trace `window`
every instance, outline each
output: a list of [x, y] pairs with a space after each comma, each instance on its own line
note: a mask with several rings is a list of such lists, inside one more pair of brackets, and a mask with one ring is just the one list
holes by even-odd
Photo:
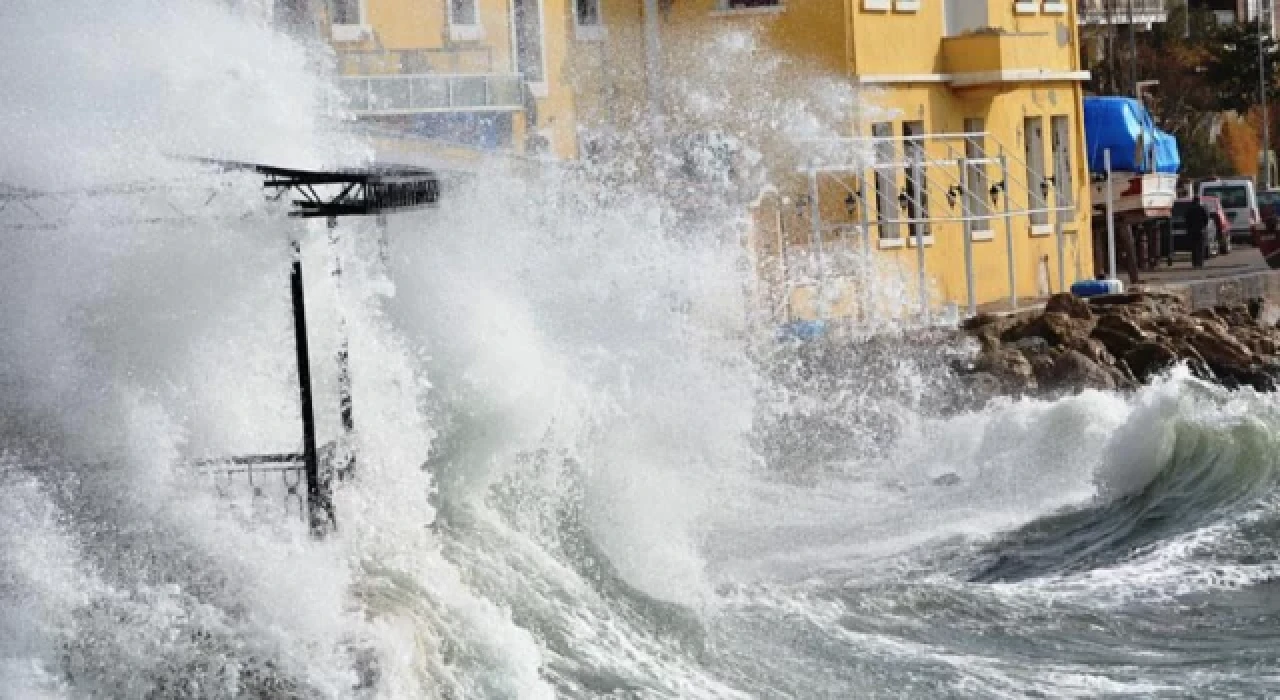
[[573, 0], [574, 12], [574, 31], [576, 39], [582, 41], [601, 41], [605, 39], [607, 34], [603, 21], [601, 11], [601, 0]]
[[920, 8], [920, 0], [895, 0], [894, 9], [899, 12], [917, 12]]
[[782, 3], [781, 0], [727, 0], [724, 7], [731, 10], [738, 9], [768, 8], [777, 7], [781, 7]]
[[449, 18], [451, 25], [473, 26], [479, 24], [478, 20], [476, 3], [475, 0], [449, 0], [450, 17]]
[[336, 42], [357, 42], [371, 38], [371, 31], [364, 23], [364, 13], [363, 0], [329, 0], [329, 6], [332, 40]]
[[600, 0], [574, 0], [576, 24], [580, 27], [591, 27], [601, 25]]
[[[967, 178], [967, 189], [965, 193], [966, 202], [965, 213], [970, 216], [979, 217], [987, 217], [991, 215], [991, 204], [988, 198], [990, 185], [988, 176], [987, 163], [980, 162], [966, 164]], [[980, 118], [966, 118], [964, 122], [964, 130], [967, 135], [965, 141], [965, 158], [969, 161], [986, 159], [985, 144], [985, 121]], [[974, 232], [983, 232], [990, 231], [992, 222], [989, 218], [982, 218], [971, 221], [970, 230]]]
[[515, 55], [516, 71], [521, 74], [526, 82], [531, 84], [531, 90], [536, 93], [540, 90], [532, 85], [545, 85], [545, 73], [543, 63], [543, 45], [540, 0], [512, 0], [513, 30], [516, 48]]
[[1039, 3], [1035, 0], [1018, 0], [1014, 5], [1015, 14], [1023, 15], [1028, 14], [1037, 14], [1039, 10]]
[[[905, 180], [906, 208], [909, 219], [928, 220], [928, 184], [926, 164], [926, 144], [922, 137], [925, 132], [923, 122], [919, 121], [903, 122], [905, 166]], [[927, 221], [909, 224], [909, 236], [913, 238], [928, 236], [930, 232]]]
[[478, 16], [477, 0], [448, 0], [447, 4], [448, 12], [448, 27], [449, 41], [478, 41], [486, 38]]
[[362, 25], [361, 16], [360, 0], [330, 0], [331, 23], [337, 25]]
[[900, 231], [896, 220], [900, 218], [895, 176], [893, 170], [886, 166], [893, 164], [895, 159], [895, 147], [893, 139], [893, 125], [890, 121], [871, 124], [871, 134], [874, 140], [874, 152], [876, 168], [874, 172], [874, 182], [877, 220], [880, 239], [900, 239]]
[[890, 0], [862, 0], [862, 7], [864, 11], [886, 11], [890, 9]]
[[1066, 14], [1067, 8], [1065, 0], [1044, 0], [1042, 7], [1042, 11], [1046, 14]]
[[1037, 227], [1047, 226], [1049, 220], [1046, 208], [1047, 181], [1044, 175], [1045, 169], [1042, 117], [1029, 117], [1024, 119], [1024, 138], [1026, 174], [1025, 185], [1027, 190], [1028, 208], [1033, 211], [1029, 216], [1034, 232]]
[[988, 11], [986, 2], [974, 2], [970, 0], [946, 0], [944, 7], [944, 28], [947, 36], [956, 36], [988, 26]]
[[[1067, 116], [1052, 116], [1051, 121], [1051, 140], [1053, 152], [1055, 207], [1074, 207], [1074, 193], [1070, 155], [1069, 120]], [[1060, 217], [1064, 215], [1069, 219], [1073, 218], [1069, 212], [1059, 213]]]

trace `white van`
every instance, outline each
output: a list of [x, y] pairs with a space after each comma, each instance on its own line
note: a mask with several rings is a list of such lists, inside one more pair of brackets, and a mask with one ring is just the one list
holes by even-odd
[[1253, 182], [1248, 179], [1220, 179], [1201, 182], [1199, 186], [1199, 196], [1217, 196], [1230, 224], [1231, 240], [1252, 243], [1252, 231], [1260, 225], [1260, 216]]

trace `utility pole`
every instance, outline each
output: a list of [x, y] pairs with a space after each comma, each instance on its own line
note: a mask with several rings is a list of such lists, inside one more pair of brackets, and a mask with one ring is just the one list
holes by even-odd
[[1258, 48], [1259, 57], [1258, 61], [1261, 116], [1261, 133], [1262, 149], [1261, 166], [1264, 172], [1263, 180], [1267, 189], [1272, 187], [1272, 177], [1270, 157], [1270, 131], [1268, 105], [1265, 47], [1266, 43], [1264, 34], [1263, 13], [1264, 5], [1268, 15], [1271, 11], [1271, 0], [1260, 0], [1258, 5], [1259, 11], [1257, 20]]
[[644, 0], [645, 65], [648, 91], [647, 91], [650, 137], [653, 141], [655, 158], [660, 159], [665, 148], [665, 130], [663, 121], [662, 98], [663, 87], [662, 78], [659, 0]]
[[1130, 62], [1129, 70], [1130, 76], [1129, 84], [1132, 96], [1138, 99], [1137, 72], [1136, 34], [1135, 19], [1133, 9], [1133, 0], [1127, 0], [1128, 20], [1128, 31]]

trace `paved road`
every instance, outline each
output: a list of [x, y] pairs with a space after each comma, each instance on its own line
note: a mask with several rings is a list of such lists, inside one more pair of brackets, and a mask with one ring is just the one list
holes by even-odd
[[[1207, 260], [1204, 268], [1196, 269], [1190, 265], [1190, 253], [1179, 253], [1175, 255], [1173, 266], [1167, 267], [1162, 263], [1155, 270], [1142, 271], [1141, 280], [1143, 284], [1165, 284], [1237, 275], [1262, 271], [1269, 269], [1259, 251], [1251, 245], [1235, 244], [1231, 253]], [[1121, 279], [1128, 281], [1124, 270], [1119, 270]]]
[[[1251, 245], [1236, 243], [1231, 254], [1215, 257], [1207, 261], [1204, 267], [1198, 269], [1191, 267], [1190, 253], [1176, 253], [1173, 266], [1167, 266], [1162, 263], [1154, 270], [1141, 271], [1141, 285], [1167, 285], [1199, 280], [1229, 277], [1254, 273], [1267, 270], [1267, 266], [1259, 251]], [[1007, 300], [1000, 300], [978, 306], [980, 312], [1006, 313], [1012, 310]], [[1018, 310], [1031, 309], [1043, 306], [1045, 298], [1019, 299]], [[1129, 288], [1128, 276], [1124, 269], [1119, 269], [1120, 277]]]

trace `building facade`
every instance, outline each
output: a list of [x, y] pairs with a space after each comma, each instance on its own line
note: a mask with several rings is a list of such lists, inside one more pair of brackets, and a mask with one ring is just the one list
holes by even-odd
[[[575, 62], [582, 121], [640, 125], [658, 114], [666, 136], [692, 126], [711, 109], [692, 110], [682, 103], [703, 97], [680, 92], [680, 76], [706, 71], [708, 61], [759, 63], [758, 76], [784, 98], [819, 101], [818, 85], [842, 84], [858, 91], [857, 107], [850, 107], [811, 153], [763, 152], [787, 164], [769, 175], [774, 186], [756, 202], [752, 240], [767, 308], [781, 321], [901, 311], [902, 299], [932, 307], [951, 302], [972, 309], [991, 302], [1043, 296], [1093, 274], [1088, 192], [1082, 116], [1082, 84], [1075, 3], [1048, 1], [991, 2], [987, 0], [675, 0], [649, 3], [652, 17], [641, 0], [603, 0], [602, 60]], [[750, 52], [722, 57], [706, 50], [718, 33], [744, 31], [756, 42]], [[777, 129], [777, 121], [752, 122], [749, 110], [726, 109], [720, 129], [732, 132]], [[872, 299], [868, 288], [898, 275], [899, 291]], [[867, 254], [875, 260], [875, 276], [857, 268]], [[730, 83], [744, 74], [726, 65], [719, 73]], [[738, 91], [762, 102], [757, 85]], [[721, 101], [733, 102], [735, 93], [727, 87]], [[770, 134], [754, 133], [756, 142], [767, 142]]]
[[339, 84], [359, 122], [389, 150], [423, 150], [448, 157], [483, 151], [506, 151], [568, 157], [576, 154], [572, 93], [563, 79], [565, 58], [574, 43], [567, 0], [279, 0], [276, 14], [281, 17], [309, 16], [336, 52]]

